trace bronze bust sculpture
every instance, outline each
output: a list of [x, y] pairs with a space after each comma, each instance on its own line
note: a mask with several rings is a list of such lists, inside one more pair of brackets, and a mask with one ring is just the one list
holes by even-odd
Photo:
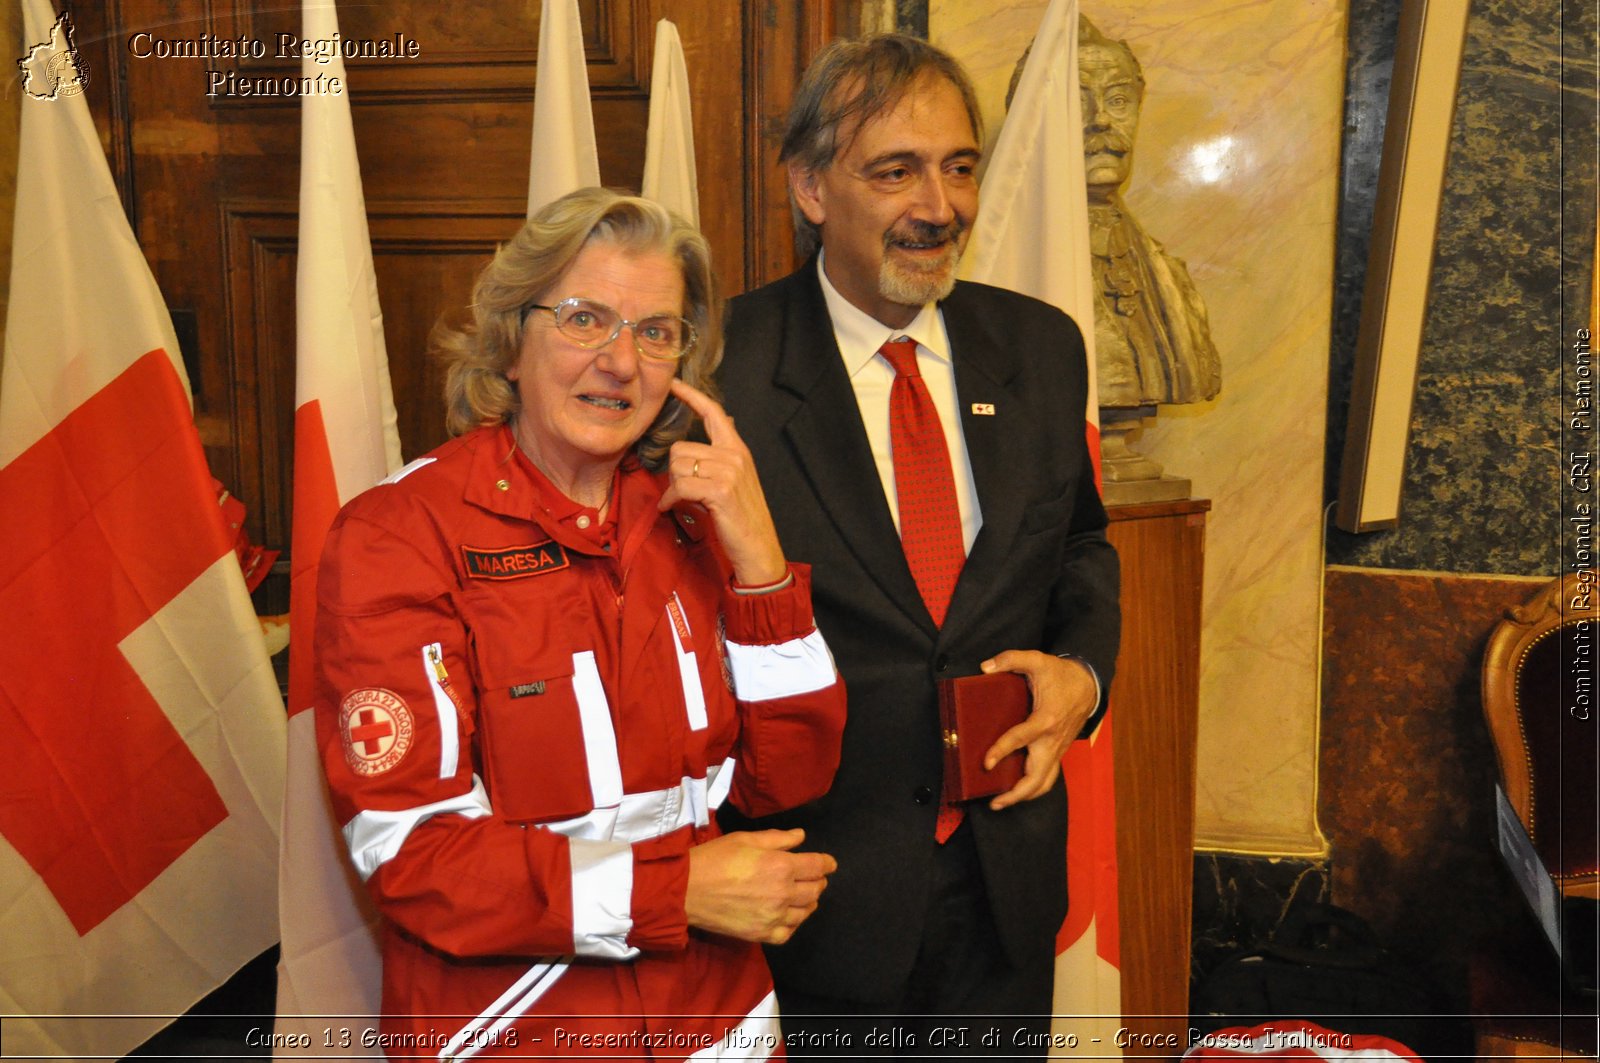
[[1079, 63], [1083, 105], [1085, 162], [1096, 294], [1096, 339], [1099, 401], [1103, 407], [1134, 407], [1165, 403], [1192, 403], [1215, 397], [1220, 388], [1220, 362], [1211, 338], [1206, 310], [1183, 262], [1167, 253], [1160, 243], [1150, 237], [1123, 203], [1120, 191], [1129, 178], [1144, 83], [1138, 61], [1125, 43], [1107, 39], [1085, 18], [1080, 17]]
[[[1120, 193], [1130, 176], [1144, 84], [1141, 68], [1127, 43], [1106, 38], [1086, 17], [1080, 15], [1078, 54], [1095, 304], [1095, 339], [1098, 399], [1102, 417], [1105, 480], [1110, 483], [1152, 480], [1161, 476], [1161, 467], [1128, 449], [1126, 436], [1143, 417], [1154, 416], [1156, 405], [1196, 403], [1216, 397], [1221, 387], [1220, 359], [1211, 337], [1206, 308], [1183, 263], [1148, 234], [1125, 205]], [[1013, 74], [1007, 105], [1015, 92], [1027, 55], [1025, 51]], [[1147, 491], [1136, 500], [1155, 500], [1158, 496]], [[1188, 481], [1182, 481], [1181, 493], [1158, 497], [1183, 497]]]

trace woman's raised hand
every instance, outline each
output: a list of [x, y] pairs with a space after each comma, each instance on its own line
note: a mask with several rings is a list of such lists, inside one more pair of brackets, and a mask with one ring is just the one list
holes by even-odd
[[745, 586], [764, 586], [783, 580], [789, 570], [749, 451], [735, 428], [733, 419], [714, 399], [677, 378], [671, 382], [671, 393], [698, 415], [704, 425], [709, 442], [680, 441], [672, 446], [668, 464], [670, 483], [658, 506], [663, 511], [682, 501], [698, 503], [708, 511], [716, 527], [717, 536], [733, 568], [735, 582]]

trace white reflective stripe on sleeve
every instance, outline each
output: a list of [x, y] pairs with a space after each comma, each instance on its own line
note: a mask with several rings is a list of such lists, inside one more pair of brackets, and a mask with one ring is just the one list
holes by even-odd
[[[570, 839], [637, 842], [661, 837], [690, 824], [703, 827], [709, 824], [709, 814], [718, 804], [708, 798], [708, 779], [684, 777], [676, 787], [625, 795], [617, 806], [594, 810], [582, 816], [540, 825]], [[711, 768], [710, 775], [713, 779], [721, 766]]]
[[735, 770], [735, 758], [729, 757], [720, 765], [711, 767], [708, 772], [708, 801], [709, 809], [714, 811], [724, 803], [730, 792]]
[[444, 1061], [472, 1058], [486, 1046], [499, 1044], [499, 1034], [517, 1018], [526, 1013], [568, 969], [571, 957], [535, 964], [482, 1013], [455, 1034], [436, 1058]]
[[490, 814], [490, 805], [482, 781], [475, 776], [473, 789], [466, 794], [410, 809], [397, 811], [366, 810], [359, 813], [342, 828], [352, 861], [362, 880], [366, 881], [380, 867], [395, 856], [408, 836], [419, 824], [436, 815], [457, 814], [475, 819]]
[[776, 1055], [785, 1042], [780, 1027], [780, 1013], [774, 990], [760, 1001], [737, 1026], [731, 1028], [720, 1041], [688, 1056], [688, 1060], [764, 1060]]
[[455, 704], [445, 690], [440, 677], [444, 670], [441, 644], [436, 642], [424, 648], [422, 652], [423, 667], [431, 689], [439, 727], [440, 755], [439, 779], [453, 778], [458, 767], [459, 749], [459, 725]]
[[730, 668], [737, 697], [744, 702], [755, 702], [804, 694], [823, 689], [835, 683], [835, 668], [833, 658], [819, 630], [814, 630], [803, 638], [770, 645], [743, 645], [730, 641], [726, 643]]
[[710, 783], [714, 781], [718, 768], [714, 766], [708, 769], [707, 779], [685, 779], [683, 790], [687, 799], [687, 812], [698, 825], [709, 824], [712, 807], [709, 798]]
[[708, 725], [707, 710], [695, 651], [686, 647], [680, 634], [679, 625], [687, 632], [688, 625], [676, 593], [668, 603], [669, 625], [674, 643], [689, 726], [694, 731], [704, 730]]
[[574, 951], [580, 956], [616, 960], [632, 959], [640, 951], [626, 944], [626, 937], [632, 926], [631, 907], [633, 855], [631, 845], [621, 841], [601, 842], [572, 839], [569, 844]]
[[574, 671], [572, 683], [580, 715], [593, 807], [599, 809], [618, 805], [624, 796], [615, 734], [605, 691], [599, 676], [593, 650], [573, 654]]

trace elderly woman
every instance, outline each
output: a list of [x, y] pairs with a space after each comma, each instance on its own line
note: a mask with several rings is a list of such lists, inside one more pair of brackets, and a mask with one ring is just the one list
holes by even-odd
[[[813, 910], [835, 862], [825, 854], [796, 852], [801, 831], [719, 834], [714, 812], [725, 799], [749, 816], [774, 812], [820, 797], [836, 769], [845, 702], [830, 656], [812, 620], [807, 569], [785, 562], [752, 463], [731, 421], [703, 391], [721, 355], [721, 309], [704, 239], [653, 202], [588, 188], [550, 204], [495, 256], [474, 289], [472, 326], [444, 337], [450, 429], [459, 436], [351, 502], [332, 526], [319, 578], [317, 724], [327, 778], [352, 859], [384, 918], [382, 1045], [390, 1055], [459, 1058], [488, 1053], [766, 1058], [782, 1040], [760, 943], [782, 943]], [[691, 414], [702, 418], [709, 443], [683, 440]]]

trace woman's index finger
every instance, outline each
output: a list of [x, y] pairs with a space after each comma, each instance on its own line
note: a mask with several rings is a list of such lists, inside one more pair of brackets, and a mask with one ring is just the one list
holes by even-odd
[[721, 405], [704, 392], [675, 377], [671, 382], [672, 394], [690, 408], [701, 420], [705, 427], [709, 441], [715, 445], [737, 437], [732, 420]]

